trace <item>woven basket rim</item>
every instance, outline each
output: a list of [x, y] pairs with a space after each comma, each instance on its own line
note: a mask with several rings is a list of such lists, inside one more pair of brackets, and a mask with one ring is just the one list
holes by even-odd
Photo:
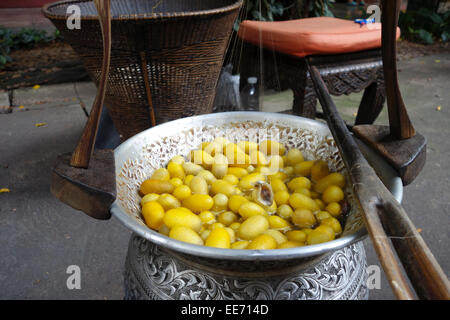
[[[196, 17], [212, 15], [230, 12], [240, 8], [242, 4], [243, 0], [235, 0], [234, 3], [228, 6], [212, 9], [197, 11], [188, 12], [164, 13], [154, 13], [132, 14], [127, 14], [116, 16], [111, 16], [111, 21], [132, 20], [156, 20], [181, 18], [192, 17]], [[89, 2], [92, 0], [64, 0], [46, 4], [42, 7], [42, 11], [45, 16], [50, 19], [66, 19], [69, 15], [54, 14], [51, 10], [54, 7], [67, 4], [74, 4], [84, 2]], [[81, 16], [81, 20], [98, 20], [98, 15], [84, 15], [86, 16]]]

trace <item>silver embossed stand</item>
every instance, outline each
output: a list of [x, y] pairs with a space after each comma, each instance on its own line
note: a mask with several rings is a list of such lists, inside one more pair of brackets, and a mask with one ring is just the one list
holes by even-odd
[[[200, 265], [195, 258], [174, 253], [160, 247], [135, 234], [131, 236], [125, 267], [125, 299], [171, 299], [204, 300], [212, 299], [227, 300], [253, 299], [258, 300], [315, 300], [368, 299], [366, 264], [366, 256], [362, 241], [308, 261], [299, 262], [300, 266], [296, 268], [295, 263], [287, 268], [285, 262], [270, 262], [273, 272], [258, 272], [258, 264], [265, 264], [264, 268], [268, 267], [265, 261], [244, 262], [240, 261], [241, 267], [231, 266], [229, 261], [224, 264], [219, 261], [210, 261], [209, 265], [202, 260]], [[238, 273], [230, 270], [246, 270]]]

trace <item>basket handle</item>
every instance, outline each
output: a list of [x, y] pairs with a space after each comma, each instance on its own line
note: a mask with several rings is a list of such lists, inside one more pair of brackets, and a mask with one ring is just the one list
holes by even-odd
[[99, 20], [101, 28], [103, 43], [103, 59], [100, 79], [95, 99], [87, 122], [82, 135], [75, 150], [74, 151], [70, 163], [71, 167], [83, 168], [87, 169], [93, 152], [101, 113], [103, 105], [106, 90], [109, 71], [111, 51], [111, 23], [110, 0], [94, 0], [95, 5], [99, 16]]

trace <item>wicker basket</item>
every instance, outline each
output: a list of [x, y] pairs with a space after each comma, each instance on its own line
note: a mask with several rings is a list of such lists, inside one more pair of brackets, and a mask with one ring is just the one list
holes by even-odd
[[[126, 139], [156, 124], [184, 117], [212, 112], [215, 89], [234, 22], [243, 0], [111, 0], [112, 52], [105, 103], [113, 121], [122, 138]], [[86, 0], [58, 2], [44, 6], [43, 11], [81, 58], [93, 81], [98, 85], [101, 69], [103, 47], [100, 27], [94, 3]], [[80, 29], [67, 29], [68, 14], [66, 9], [71, 5], [77, 5], [81, 10]]]

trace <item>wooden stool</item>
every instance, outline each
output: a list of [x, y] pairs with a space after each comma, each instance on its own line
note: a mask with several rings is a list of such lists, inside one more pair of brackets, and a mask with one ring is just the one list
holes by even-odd
[[[294, 97], [292, 113], [310, 118], [316, 117], [316, 96], [311, 79], [307, 70], [306, 58], [319, 69], [322, 77], [332, 95], [338, 95], [354, 93], [365, 89], [358, 111], [355, 124], [372, 124], [381, 111], [385, 100], [385, 92], [381, 53], [381, 24], [377, 23], [362, 26], [349, 20], [327, 17], [319, 17], [295, 20], [272, 22], [266, 22], [245, 20], [241, 23], [238, 34], [239, 38], [243, 40], [242, 58], [240, 65], [240, 90], [247, 84], [247, 77], [256, 76], [261, 80], [265, 87], [272, 88], [276, 87], [282, 90], [292, 89]], [[397, 27], [397, 39], [401, 33]]]

